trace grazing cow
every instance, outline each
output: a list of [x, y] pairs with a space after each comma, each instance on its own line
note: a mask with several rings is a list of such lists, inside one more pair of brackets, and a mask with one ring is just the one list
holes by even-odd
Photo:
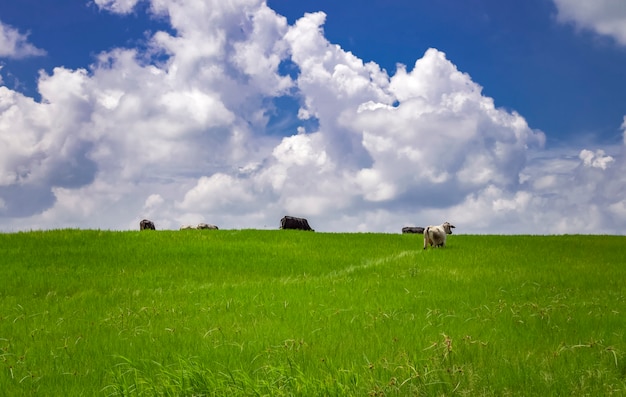
[[181, 225], [179, 229], [180, 230], [188, 230], [195, 229], [197, 228], [191, 225]]
[[436, 247], [444, 247], [446, 242], [447, 235], [452, 233], [452, 228], [456, 227], [448, 222], [442, 224], [437, 226], [427, 226], [424, 231], [424, 249], [426, 249], [428, 245]]
[[155, 227], [154, 223], [152, 221], [145, 219], [144, 219], [140, 221], [140, 230], [156, 230]]
[[402, 233], [405, 234], [412, 234], [410, 233], [417, 234], [423, 234], [424, 232], [424, 228], [422, 227], [403, 227], [402, 229]]
[[280, 229], [293, 229], [310, 231], [314, 231], [309, 225], [307, 219], [303, 218], [299, 218], [290, 216], [284, 216], [280, 221]]
[[215, 225], [203, 223], [201, 223], [196, 226], [196, 229], [203, 229], [216, 230], [220, 229]]

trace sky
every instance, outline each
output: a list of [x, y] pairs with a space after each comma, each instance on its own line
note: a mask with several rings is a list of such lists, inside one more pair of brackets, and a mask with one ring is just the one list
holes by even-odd
[[305, 217], [316, 231], [399, 233], [403, 226], [424, 226], [452, 222], [460, 234], [622, 234], [626, 233], [626, 4], [621, 0], [431, 1], [414, 0], [345, 2], [314, 0], [22, 0], [0, 3], [0, 231], [78, 228], [121, 230], [138, 229], [140, 219], [151, 219], [158, 229], [177, 229], [183, 224], [212, 223], [223, 229], [277, 229], [282, 215]]

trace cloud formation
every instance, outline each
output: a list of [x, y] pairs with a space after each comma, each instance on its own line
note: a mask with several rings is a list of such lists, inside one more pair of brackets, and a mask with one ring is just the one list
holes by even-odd
[[558, 10], [558, 16], [560, 20], [567, 22], [572, 22], [582, 28], [590, 29], [600, 34], [612, 37], [622, 45], [626, 45], [626, 3], [621, 0], [596, 0], [592, 1], [580, 0], [554, 0]]
[[[365, 62], [328, 40], [324, 34], [325, 13], [305, 14], [291, 26], [261, 0], [150, 0], [150, 12], [168, 20], [173, 30], [155, 32], [143, 48], [117, 48], [100, 53], [88, 69], [55, 68], [50, 74], [41, 73], [38, 86], [41, 102], [0, 85], [0, 218], [3, 230], [69, 227], [136, 229], [141, 218], [153, 219], [159, 229], [177, 229], [180, 224], [212, 223], [224, 228], [277, 228], [279, 219], [286, 214], [308, 217], [315, 230], [399, 232], [402, 226], [436, 224], [449, 219], [464, 233], [620, 233], [626, 219], [624, 150], [608, 155], [600, 149], [581, 148], [555, 153], [544, 150], [545, 133], [530, 127], [520, 113], [495, 107], [493, 99], [483, 95], [481, 86], [437, 49], [430, 49], [410, 67], [401, 64], [392, 77], [375, 62]], [[288, 116], [299, 122], [290, 129], [277, 131], [268, 127], [277, 101], [286, 98], [296, 105]], [[96, 0], [97, 5], [111, 12], [125, 14], [133, 11], [137, 0]]]
[[40, 56], [45, 55], [45, 51], [36, 47], [28, 41], [28, 34], [20, 33], [17, 29], [5, 24], [0, 21], [0, 58], [13, 58], [17, 59], [35, 56]]

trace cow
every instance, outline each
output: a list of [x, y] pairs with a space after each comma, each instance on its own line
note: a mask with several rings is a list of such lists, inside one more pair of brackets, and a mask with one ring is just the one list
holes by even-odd
[[307, 219], [289, 216], [284, 216], [280, 221], [280, 229], [292, 229], [310, 231], [314, 231], [309, 225]]
[[424, 232], [424, 228], [422, 227], [403, 227], [402, 229], [402, 233], [405, 234], [423, 234]]
[[203, 223], [201, 223], [196, 226], [196, 229], [203, 229], [216, 230], [220, 229], [215, 225]]
[[424, 236], [424, 249], [426, 249], [428, 245], [435, 247], [445, 247], [447, 235], [452, 233], [452, 228], [456, 227], [448, 222], [442, 224], [437, 226], [427, 226], [423, 232]]
[[212, 230], [216, 230], [220, 229], [216, 226], [211, 224], [201, 223], [195, 226], [193, 225], [184, 225], [180, 226], [179, 230], [200, 230], [205, 229]]
[[155, 227], [154, 223], [152, 221], [145, 219], [144, 219], [140, 221], [140, 230], [156, 230]]

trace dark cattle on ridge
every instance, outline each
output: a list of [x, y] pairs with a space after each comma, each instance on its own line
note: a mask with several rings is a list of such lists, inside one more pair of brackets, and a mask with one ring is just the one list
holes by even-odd
[[419, 234], [423, 234], [424, 232], [424, 228], [422, 227], [403, 227], [402, 229], [402, 233], [405, 234], [410, 233]]
[[142, 219], [144, 220], [140, 221], [140, 230], [156, 230], [155, 227], [154, 223], [151, 221], [146, 219]]
[[280, 229], [294, 229], [301, 230], [314, 231], [309, 225], [307, 219], [303, 218], [299, 218], [290, 216], [284, 216], [280, 222]]
[[219, 230], [218, 226], [210, 224], [202, 223], [201, 223], [196, 226], [196, 229], [206, 229], [215, 230]]

